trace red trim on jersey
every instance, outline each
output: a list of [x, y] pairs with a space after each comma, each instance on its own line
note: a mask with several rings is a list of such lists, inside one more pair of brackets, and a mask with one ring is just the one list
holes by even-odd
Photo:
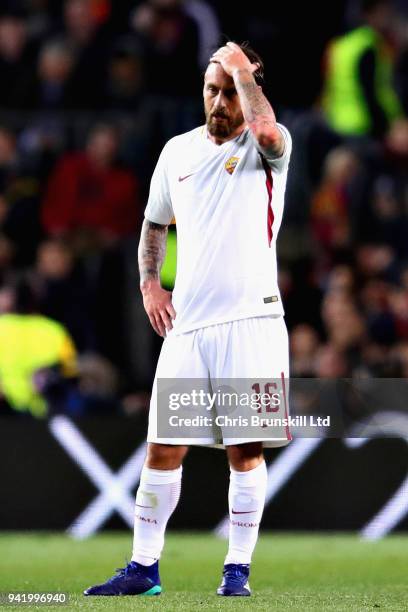
[[270, 167], [265, 158], [261, 156], [263, 166], [266, 176], [266, 187], [268, 196], [267, 213], [267, 230], [268, 242], [269, 248], [271, 245], [273, 234], [272, 228], [274, 220], [274, 214], [272, 206], [273, 180], [271, 167]]
[[[285, 381], [284, 372], [281, 372], [281, 378], [283, 394], [284, 402], [285, 415], [284, 417], [287, 421], [288, 419], [287, 399]], [[291, 435], [289, 426], [287, 423], [286, 428], [286, 434], [288, 441], [292, 440], [292, 435]]]

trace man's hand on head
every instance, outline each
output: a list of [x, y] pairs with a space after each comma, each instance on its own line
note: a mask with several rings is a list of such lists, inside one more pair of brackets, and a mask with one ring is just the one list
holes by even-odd
[[236, 72], [246, 71], [251, 75], [260, 68], [258, 63], [251, 63], [247, 56], [237, 44], [229, 41], [226, 45], [218, 49], [210, 58], [210, 62], [216, 62], [220, 63], [225, 72], [230, 76], [233, 77]]
[[172, 293], [162, 288], [158, 280], [148, 280], [141, 284], [141, 290], [143, 298], [144, 307], [151, 323], [155, 331], [162, 337], [166, 337], [166, 333], [172, 329], [172, 321], [177, 316], [171, 301]]
[[253, 136], [261, 153], [268, 159], [276, 159], [283, 155], [285, 148], [284, 138], [277, 125], [274, 112], [262, 89], [256, 82], [254, 73], [261, 68], [260, 63], [251, 61], [242, 48], [235, 43], [230, 42], [216, 51], [210, 58], [210, 62], [218, 62], [222, 68], [233, 80], [240, 101], [243, 117]]

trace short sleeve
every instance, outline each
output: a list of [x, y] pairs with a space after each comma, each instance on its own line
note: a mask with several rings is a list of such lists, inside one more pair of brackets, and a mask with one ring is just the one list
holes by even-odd
[[269, 166], [275, 171], [279, 173], [288, 168], [291, 153], [292, 149], [292, 139], [290, 134], [286, 127], [281, 124], [277, 123], [279, 129], [284, 138], [285, 146], [283, 154], [278, 158], [271, 158], [264, 156]]
[[152, 176], [150, 187], [148, 202], [145, 211], [145, 218], [155, 223], [163, 225], [169, 225], [174, 216], [169, 189], [168, 180], [168, 175], [167, 162], [169, 153], [167, 144], [162, 151]]

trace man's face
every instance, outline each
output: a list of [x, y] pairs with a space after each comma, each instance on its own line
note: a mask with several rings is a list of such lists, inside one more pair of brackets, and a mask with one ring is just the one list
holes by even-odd
[[204, 107], [208, 132], [213, 136], [221, 140], [227, 140], [236, 136], [242, 129], [244, 125], [244, 120], [239, 99], [233, 80], [223, 69], [220, 64], [213, 62], [209, 64], [204, 77], [204, 88], [203, 92], [204, 100]]

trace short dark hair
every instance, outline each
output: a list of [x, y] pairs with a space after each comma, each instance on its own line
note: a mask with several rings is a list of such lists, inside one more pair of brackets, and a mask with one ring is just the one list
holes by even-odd
[[[251, 47], [248, 41], [245, 41], [240, 43], [236, 43], [245, 54], [251, 63], [259, 63], [259, 68], [253, 73], [256, 83], [260, 86], [264, 81], [264, 63], [262, 59], [258, 53]], [[231, 42], [236, 42], [234, 41], [228, 41]]]
[[254, 77], [257, 83], [258, 84], [262, 84], [264, 80], [264, 63], [262, 59], [258, 53], [250, 46], [248, 40], [243, 42], [238, 44], [238, 45], [248, 58], [251, 63], [258, 63], [259, 67], [254, 73]]

